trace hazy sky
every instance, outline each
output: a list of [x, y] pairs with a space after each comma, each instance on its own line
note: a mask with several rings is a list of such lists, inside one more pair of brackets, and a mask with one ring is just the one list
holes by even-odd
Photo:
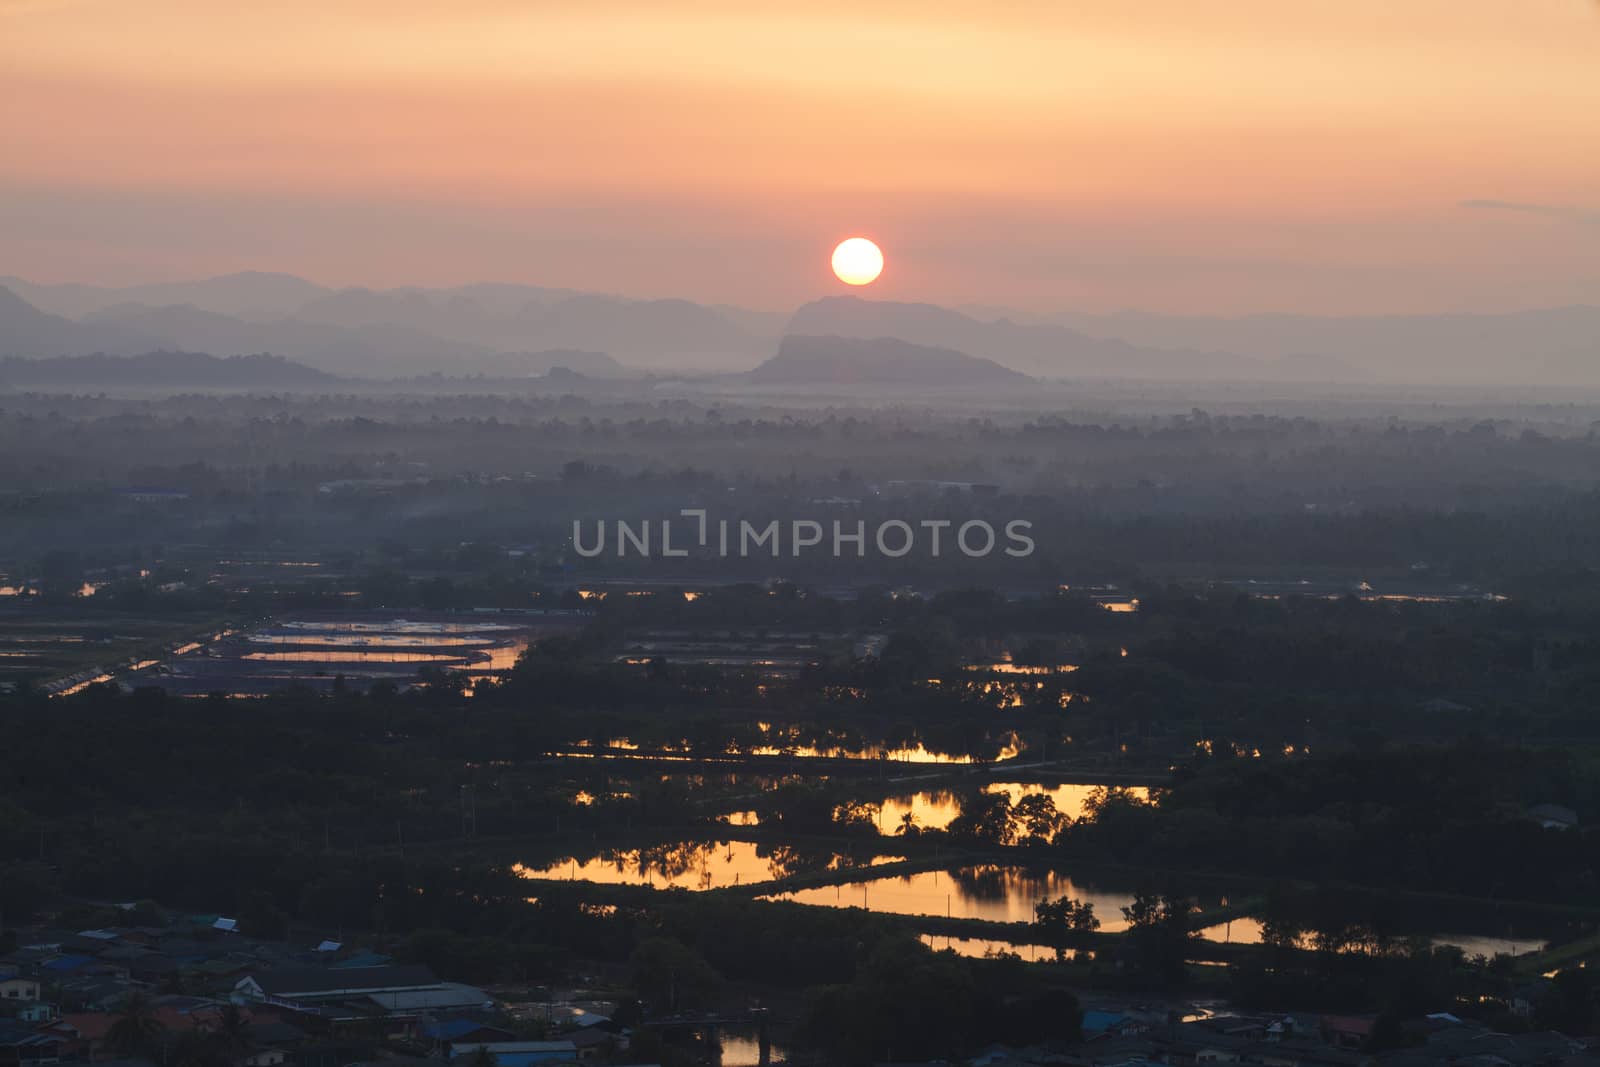
[[0, 273], [112, 283], [173, 279], [240, 269], [288, 270], [330, 284], [440, 284], [495, 279], [781, 308], [842, 287], [828, 274], [827, 253], [839, 238], [866, 233], [884, 246], [890, 264], [872, 296], [1051, 309], [1399, 311], [1600, 303], [1600, 3], [1595, 0], [709, 0], [273, 0], [0, 0]]

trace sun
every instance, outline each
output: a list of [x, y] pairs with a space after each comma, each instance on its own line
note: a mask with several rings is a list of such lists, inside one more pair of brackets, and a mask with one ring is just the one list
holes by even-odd
[[872, 283], [878, 278], [884, 267], [884, 255], [875, 243], [865, 237], [853, 237], [840, 242], [833, 251], [831, 262], [833, 271], [839, 279], [849, 285], [862, 286]]

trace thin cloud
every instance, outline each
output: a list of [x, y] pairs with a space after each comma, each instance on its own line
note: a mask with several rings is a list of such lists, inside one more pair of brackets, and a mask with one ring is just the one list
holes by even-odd
[[1470, 209], [1522, 213], [1583, 224], [1600, 225], [1600, 211], [1573, 206], [1517, 202], [1488, 199], [1463, 200], [1459, 206]]

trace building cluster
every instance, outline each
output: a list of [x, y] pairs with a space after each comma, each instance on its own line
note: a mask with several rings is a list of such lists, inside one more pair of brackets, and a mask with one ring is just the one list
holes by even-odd
[[245, 937], [231, 918], [192, 916], [163, 925], [134, 925], [76, 931], [24, 928], [0, 958], [0, 1067], [43, 1067], [58, 1063], [94, 1063], [99, 1067], [406, 1067], [461, 1060], [461, 1067], [524, 1067], [592, 1061], [627, 1062], [628, 1033], [612, 1022], [610, 1004], [578, 1001], [535, 989], [513, 1005], [470, 985], [442, 980], [426, 966], [396, 962], [383, 955], [328, 940], [307, 948]]
[[1549, 1030], [1507, 1034], [1445, 1012], [1402, 1023], [1389, 1048], [1373, 1052], [1376, 1017], [1292, 1013], [1288, 1014], [1183, 1016], [1165, 1009], [1155, 1011], [1106, 1005], [1085, 1011], [1082, 1023], [1083, 1042], [1067, 1046], [1012, 1047], [998, 1044], [963, 1062], [974, 1067], [1206, 1067], [1600, 1067], [1600, 1049], [1586, 1041]]
[[[630, 1031], [614, 1022], [615, 1005], [533, 988], [495, 993], [437, 976], [430, 968], [331, 940], [302, 946], [248, 937], [228, 917], [196, 916], [137, 925], [150, 916], [129, 911], [129, 925], [86, 930], [22, 929], [0, 954], [0, 1067], [93, 1063], [98, 1067], [537, 1067], [544, 1064], [629, 1064]], [[1474, 1067], [1600, 1067], [1600, 1045], [1550, 1030], [1506, 1033], [1444, 1011], [1393, 1025], [1382, 1034], [1374, 1017], [1298, 1013], [1246, 1015], [1091, 1001], [1083, 1015], [1081, 1041], [1025, 1047], [996, 1045], [960, 1062], [978, 1067]], [[652, 1027], [715, 1031], [710, 1016], [657, 1019]], [[1540, 990], [1528, 988], [1508, 1006], [1526, 1020]]]

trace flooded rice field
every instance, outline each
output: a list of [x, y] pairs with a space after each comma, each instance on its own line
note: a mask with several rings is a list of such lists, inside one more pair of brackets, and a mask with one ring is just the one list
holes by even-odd
[[626, 736], [578, 739], [572, 743], [577, 752], [571, 754], [597, 757], [647, 759], [751, 757], [781, 758], [795, 760], [849, 760], [922, 765], [977, 766], [1014, 760], [1022, 753], [1021, 742], [1015, 733], [1008, 733], [997, 743], [992, 759], [935, 751], [921, 741], [897, 744], [875, 744], [864, 740], [841, 737], [834, 739], [805, 738], [791, 728], [758, 721], [756, 727], [761, 739], [755, 744], [730, 744], [719, 749], [695, 749], [686, 742], [675, 741], [647, 744]]
[[1036, 903], [1064, 896], [1092, 904], [1105, 932], [1115, 932], [1127, 928], [1120, 909], [1134, 901], [1134, 891], [1118, 889], [1055, 872], [1019, 866], [977, 865], [880, 877], [771, 895], [767, 898], [828, 907], [853, 907], [894, 914], [1017, 923], [1033, 922]]
[[0, 688], [27, 683], [53, 695], [71, 695], [92, 685], [147, 670], [185, 644], [196, 626], [214, 625], [208, 620], [153, 620], [18, 602], [0, 607]]
[[951, 951], [963, 957], [981, 959], [1006, 954], [1016, 955], [1030, 962], [1050, 961], [1056, 958], [1056, 949], [1050, 946], [981, 938], [967, 938], [933, 934], [922, 934], [918, 939], [936, 951]]
[[488, 613], [412, 613], [399, 618], [376, 614], [344, 614], [279, 620], [235, 633], [187, 655], [172, 657], [158, 667], [159, 684], [188, 695], [222, 692], [235, 696], [256, 696], [291, 687], [332, 689], [341, 678], [355, 687], [383, 680], [406, 686], [426, 667], [467, 673], [470, 684], [505, 676], [532, 641], [577, 630], [581, 619], [560, 612]]
[[[1135, 887], [1110, 878], [1017, 865], [988, 864], [845, 880], [836, 884], [767, 895], [765, 899], [790, 901], [813, 906], [862, 909], [890, 914], [1020, 924], [1032, 923], [1037, 903], [1064, 896], [1093, 905], [1103, 933], [1118, 933], [1129, 927], [1121, 909], [1134, 903]], [[1459, 948], [1468, 956], [1523, 955], [1545, 949], [1551, 942], [1531, 929], [1511, 929], [1504, 920], [1484, 913], [1441, 917], [1436, 929], [1414, 916], [1408, 926], [1388, 931], [1388, 944], [1397, 945], [1412, 940]], [[1248, 915], [1204, 925], [1197, 939], [1214, 944], [1262, 944], [1264, 929], [1261, 919]], [[948, 938], [942, 934], [924, 938], [936, 947], [949, 947], [961, 954], [982, 956], [999, 948], [1029, 957], [1030, 946], [977, 938]], [[1204, 912], [1226, 906], [1227, 898], [1219, 894], [1195, 901]], [[1306, 949], [1317, 945], [1309, 934], [1299, 944]], [[1475, 932], [1461, 933], [1461, 927], [1476, 927]]]
[[803, 851], [789, 846], [762, 844], [745, 841], [719, 841], [711, 842], [678, 842], [638, 849], [608, 850], [586, 858], [572, 856], [534, 867], [519, 863], [512, 868], [517, 875], [532, 880], [566, 880], [618, 885], [643, 885], [660, 889], [675, 888], [699, 891], [768, 882], [804, 874], [865, 868], [900, 861], [897, 856], [855, 857], [833, 852]]
[[[928, 790], [889, 797], [882, 802], [879, 824], [882, 832], [893, 835], [908, 825], [920, 829], [944, 829], [960, 814], [961, 793], [953, 790]], [[1089, 812], [1089, 798], [1104, 786], [1086, 783], [1047, 784], [1015, 782], [998, 782], [984, 785], [981, 790], [986, 793], [1005, 793], [1014, 805], [1025, 796], [1042, 795], [1051, 797], [1057, 811], [1076, 820]], [[1143, 786], [1123, 787], [1140, 800], [1150, 800], [1150, 788]]]
[[[1518, 956], [1545, 950], [1551, 942], [1547, 939], [1530, 933], [1524, 935], [1477, 933], [1455, 933], [1446, 931], [1418, 934], [1434, 946], [1448, 946], [1461, 949], [1468, 957], [1481, 956], [1492, 958], [1497, 955]], [[1264, 923], [1257, 918], [1243, 916], [1207, 927], [1200, 934], [1202, 939], [1221, 944], [1257, 945], [1263, 943]], [[1303, 947], [1314, 947], [1313, 938], [1305, 937], [1300, 942]]]

